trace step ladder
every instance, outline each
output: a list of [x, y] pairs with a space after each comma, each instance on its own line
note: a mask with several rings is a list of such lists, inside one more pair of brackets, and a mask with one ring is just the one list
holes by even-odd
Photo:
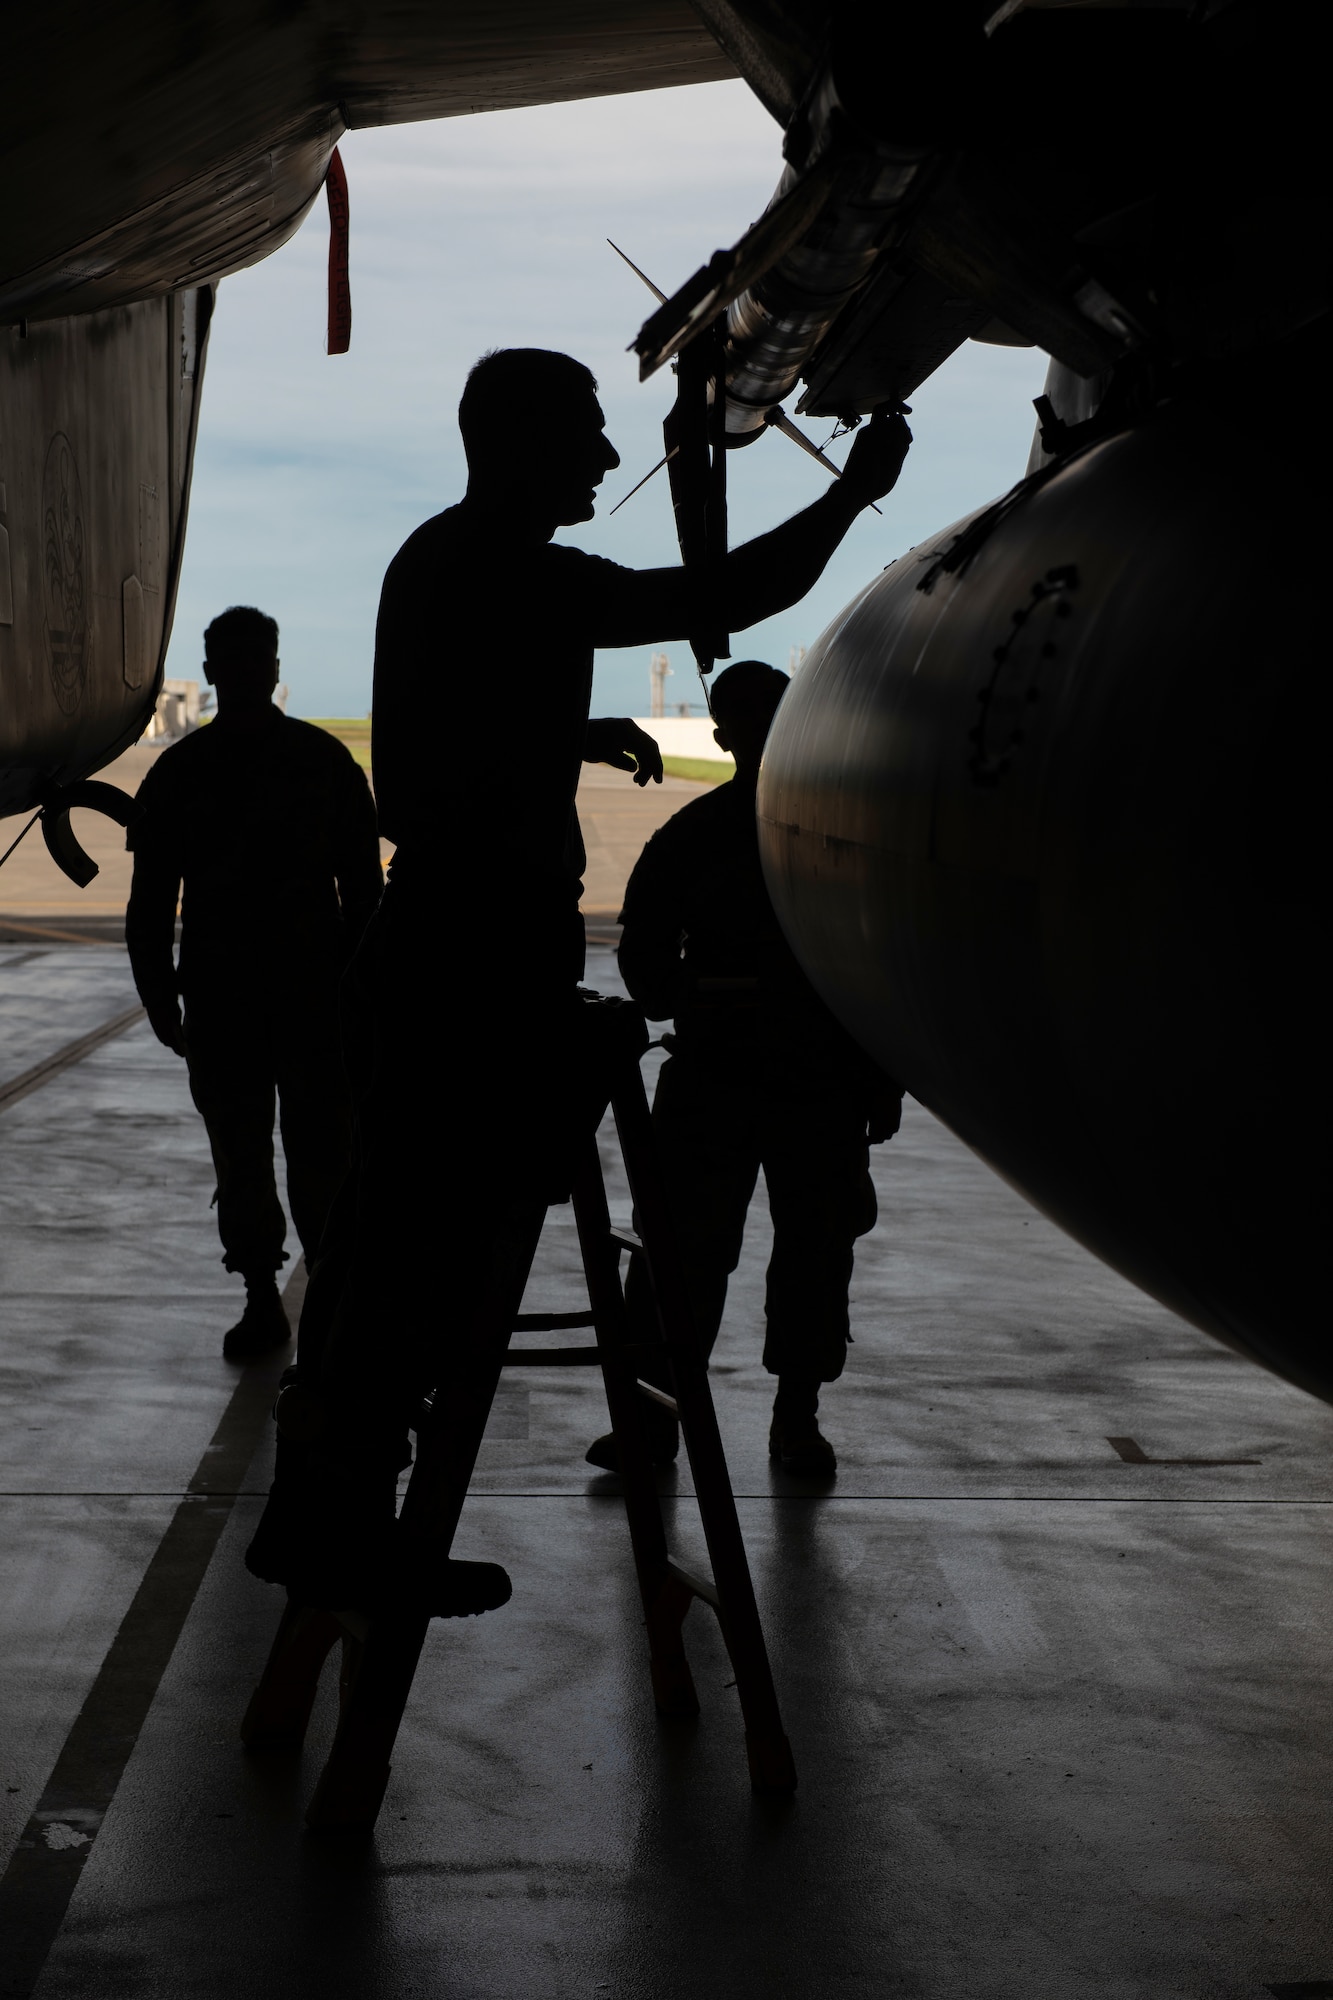
[[[791, 1791], [797, 1777], [782, 1723], [708, 1380], [674, 1241], [639, 1061], [649, 1042], [641, 1015], [618, 1000], [589, 1000], [611, 1066], [610, 1102], [634, 1207], [637, 1234], [612, 1227], [596, 1137], [582, 1143], [573, 1179], [572, 1202], [590, 1303], [586, 1312], [519, 1312], [547, 1210], [543, 1201], [514, 1209], [492, 1241], [483, 1303], [446, 1386], [424, 1406], [417, 1427], [417, 1455], [399, 1516], [398, 1536], [437, 1563], [451, 1547], [497, 1387], [507, 1366], [599, 1365], [605, 1385], [645, 1620], [654, 1701], [663, 1715], [694, 1716], [700, 1709], [683, 1643], [683, 1621], [697, 1598], [717, 1613], [741, 1702], [751, 1782], [756, 1791]], [[389, 1781], [394, 1744], [430, 1621], [427, 1613], [392, 1607], [369, 1621], [290, 1602], [242, 1726], [242, 1740], [254, 1751], [294, 1751], [302, 1745], [323, 1664], [339, 1639], [343, 1648], [340, 1718], [333, 1746], [305, 1817], [312, 1828], [354, 1831], [372, 1827]], [[712, 1570], [712, 1579], [695, 1575], [671, 1556], [644, 1420], [644, 1398], [659, 1401], [679, 1417]], [[628, 1320], [620, 1264], [625, 1251], [643, 1258], [658, 1316], [675, 1395], [642, 1380]], [[512, 1345], [513, 1336], [593, 1330], [594, 1343], [566, 1346]]]

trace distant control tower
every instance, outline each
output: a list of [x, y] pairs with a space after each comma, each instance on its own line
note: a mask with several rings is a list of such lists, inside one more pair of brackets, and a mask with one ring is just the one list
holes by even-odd
[[665, 681], [672, 673], [668, 654], [655, 652], [650, 657], [650, 718], [656, 719], [665, 717]]

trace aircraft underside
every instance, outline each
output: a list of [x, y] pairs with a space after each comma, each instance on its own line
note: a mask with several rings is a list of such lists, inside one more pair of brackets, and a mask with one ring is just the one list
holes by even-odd
[[149, 8], [131, 36], [91, 5], [29, 11], [9, 52], [23, 73], [45, 78], [6, 135], [8, 202], [0, 265], [0, 521], [8, 533], [10, 623], [0, 565], [0, 811], [19, 812], [96, 769], [139, 732], [160, 678], [181, 545], [210, 285], [283, 242], [310, 206], [343, 127], [743, 74], [782, 129], [783, 174], [766, 215], [654, 312], [637, 340], [645, 374], [678, 355], [700, 419], [671, 468], [683, 554], [699, 585], [701, 655], [726, 652], [710, 594], [723, 544], [725, 452], [793, 424], [783, 405], [848, 423], [903, 400], [968, 337], [1040, 346], [1053, 360], [1029, 477], [996, 507], [903, 558], [823, 636], [781, 715], [760, 789], [763, 839], [777, 906], [813, 980], [868, 1049], [1018, 1186], [1112, 1263], [1185, 1314], [1311, 1390], [1333, 1393], [1315, 1264], [1321, 1216], [1309, 1104], [1318, 1062], [1309, 967], [1317, 590], [1301, 550], [1318, 536], [1321, 415], [1309, 408], [1327, 367], [1328, 271], [1321, 256], [1318, 74], [1312, 10], [1221, 0], [1200, 6], [828, 5], [821, 0], [555, 5], [369, 8], [354, 33], [331, 8], [231, 9], [210, 24]]

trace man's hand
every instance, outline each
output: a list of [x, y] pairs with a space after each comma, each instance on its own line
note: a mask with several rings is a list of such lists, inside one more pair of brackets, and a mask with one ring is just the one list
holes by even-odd
[[655, 739], [628, 718], [603, 718], [589, 721], [585, 738], [584, 761], [605, 763], [623, 771], [633, 772], [635, 784], [643, 788], [650, 781], [661, 784], [663, 777], [661, 753]]
[[184, 1057], [186, 1053], [181, 1010], [178, 1002], [174, 1000], [154, 1003], [147, 1008], [149, 1022], [157, 1039], [178, 1056]]
[[912, 441], [912, 434], [903, 416], [881, 408], [857, 433], [839, 483], [841, 494], [859, 508], [885, 497], [895, 486]]

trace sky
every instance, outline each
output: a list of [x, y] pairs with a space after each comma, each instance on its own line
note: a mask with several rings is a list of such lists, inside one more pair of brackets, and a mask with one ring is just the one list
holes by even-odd
[[[349, 183], [353, 335], [347, 356], [325, 354], [327, 215], [322, 195], [294, 239], [260, 265], [222, 281], [211, 333], [186, 550], [166, 673], [199, 679], [203, 626], [228, 603], [256, 603], [278, 618], [290, 712], [310, 716], [364, 716], [370, 707], [374, 625], [382, 572], [419, 521], [461, 497], [466, 473], [454, 415], [467, 368], [490, 347], [530, 344], [564, 349], [592, 366], [621, 466], [602, 486], [597, 518], [557, 537], [622, 563], [646, 568], [678, 559], [666, 475], [660, 475], [611, 519], [608, 511], [661, 456], [661, 423], [674, 393], [668, 369], [641, 385], [628, 345], [654, 301], [605, 243], [610, 236], [668, 293], [741, 234], [766, 204], [781, 171], [781, 131], [739, 81], [350, 133], [339, 144]], [[863, 513], [812, 593], [800, 605], [746, 632], [739, 651], [787, 666], [793, 647], [809, 646], [869, 577], [904, 550], [1005, 489], [1023, 474], [1046, 363], [1041, 352], [967, 345], [913, 397], [914, 449], [881, 517]], [[816, 497], [826, 474], [773, 432], [728, 460], [731, 545], [775, 525]], [[593, 713], [647, 713], [650, 648], [598, 654]], [[471, 705], [488, 663], [461, 658], [446, 665], [439, 705]], [[702, 701], [687, 647], [672, 647], [668, 702]], [[806, 433], [822, 445], [833, 424], [804, 419]]]

